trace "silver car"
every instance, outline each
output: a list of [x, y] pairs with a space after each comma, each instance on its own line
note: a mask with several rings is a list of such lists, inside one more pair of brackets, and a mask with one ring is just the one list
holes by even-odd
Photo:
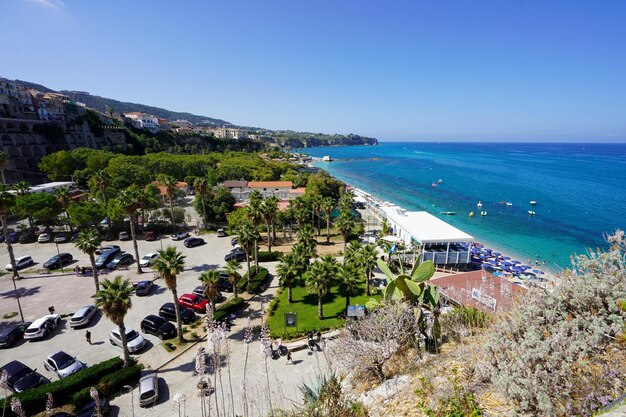
[[142, 377], [139, 382], [139, 403], [142, 408], [149, 405], [155, 405], [159, 398], [158, 378], [156, 373], [151, 373]]
[[63, 378], [75, 373], [85, 368], [86, 365], [63, 351], [61, 351], [49, 356], [44, 362], [44, 366], [47, 370], [56, 374], [59, 378]]
[[70, 328], [76, 328], [81, 327], [87, 325], [98, 311], [97, 307], [94, 305], [90, 305], [79, 308], [70, 319]]
[[[131, 328], [126, 327], [125, 331], [126, 335], [126, 339], [129, 352], [133, 353], [138, 351], [144, 347], [146, 340], [137, 332]], [[117, 328], [112, 329], [109, 335], [109, 340], [112, 345], [122, 348], [122, 343], [121, 336], [118, 326]]]

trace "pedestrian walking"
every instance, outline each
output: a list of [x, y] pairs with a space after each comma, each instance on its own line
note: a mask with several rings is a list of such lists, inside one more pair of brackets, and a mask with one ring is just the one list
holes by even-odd
[[49, 306], [48, 310], [51, 315], [55, 313], [55, 309], [53, 305], [52, 305], [50, 306]]
[[86, 339], [87, 342], [91, 345], [92, 345], [91, 336], [91, 332], [88, 330], [87, 330], [85, 335]]
[[287, 352], [287, 364], [293, 364], [291, 351], [289, 349]]

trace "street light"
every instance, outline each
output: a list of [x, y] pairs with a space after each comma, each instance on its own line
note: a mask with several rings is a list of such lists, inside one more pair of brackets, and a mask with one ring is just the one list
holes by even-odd
[[133, 387], [129, 385], [125, 385], [124, 387], [131, 395], [131, 413], [132, 417], [134, 417], [135, 416], [134, 411], [134, 402]]

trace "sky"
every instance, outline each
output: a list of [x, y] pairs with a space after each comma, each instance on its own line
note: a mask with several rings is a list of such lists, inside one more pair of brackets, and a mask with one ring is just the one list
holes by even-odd
[[1, 76], [40, 83], [54, 89], [83, 90], [97, 95], [223, 119], [239, 125], [329, 133], [354, 133], [389, 141], [557, 141], [626, 142], [626, 1], [480, 1], [370, 1], [366, 0], [250, 1], [0, 0]]

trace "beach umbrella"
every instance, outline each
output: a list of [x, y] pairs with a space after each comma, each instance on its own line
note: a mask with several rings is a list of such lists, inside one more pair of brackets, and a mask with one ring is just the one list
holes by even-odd
[[488, 252], [492, 252], [492, 249], [490, 248], [484, 248], [484, 251]]
[[492, 254], [496, 256], [498, 256], [503, 255], [501, 253], [497, 252], [493, 252]]
[[517, 260], [511, 260], [511, 263], [516, 264], [521, 264], [521, 262]]
[[541, 271], [536, 269], [535, 268], [532, 272], [536, 274], [541, 273]]
[[511, 258], [507, 256], [503, 256], [502, 258], [506, 260], [510, 260]]
[[528, 265], [521, 265], [521, 268], [527, 269], [531, 269], [532, 267]]

